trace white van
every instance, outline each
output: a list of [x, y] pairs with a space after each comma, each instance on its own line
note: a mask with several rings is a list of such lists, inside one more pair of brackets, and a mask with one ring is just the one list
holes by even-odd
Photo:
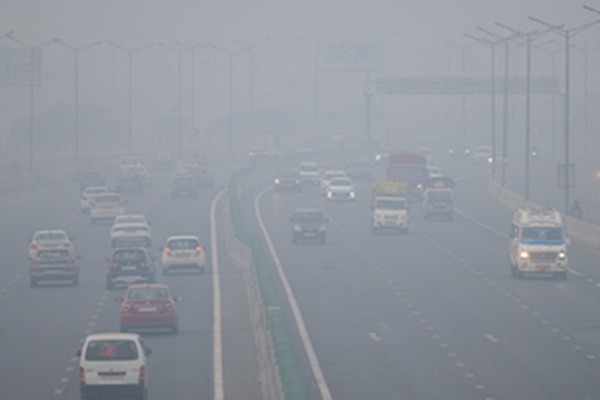
[[85, 340], [82, 348], [77, 354], [80, 358], [79, 366], [81, 399], [104, 397], [110, 398], [117, 397], [125, 397], [142, 400], [148, 396], [148, 375], [146, 358], [152, 351], [144, 345], [140, 335], [133, 333], [100, 333], [88, 335]]
[[568, 241], [566, 237], [561, 214], [556, 209], [530, 206], [517, 209], [514, 213], [512, 219], [509, 246], [509, 255], [512, 276], [521, 277], [526, 273], [540, 273], [551, 274], [560, 279], [566, 279], [568, 267], [567, 251]]

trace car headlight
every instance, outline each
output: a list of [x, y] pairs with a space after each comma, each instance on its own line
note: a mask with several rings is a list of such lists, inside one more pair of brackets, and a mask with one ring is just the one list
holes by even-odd
[[494, 163], [493, 162], [493, 157], [488, 157], [487, 162], [490, 164]]
[[519, 255], [520, 257], [520, 258], [524, 259], [528, 259], [529, 257], [530, 256], [528, 251], [521, 251]]
[[299, 225], [295, 224], [294, 226], [293, 224], [293, 230], [296, 231], [301, 231], [301, 227]]
[[356, 197], [356, 193], [353, 191], [352, 190], [349, 194], [349, 195], [351, 198], [355, 198]]
[[331, 191], [327, 191], [327, 197], [330, 198], [333, 196], [333, 192]]
[[280, 182], [281, 184], [280, 179], [275, 179], [274, 182], [276, 184], [280, 184]]
[[559, 252], [558, 254], [558, 258], [562, 260], [566, 259], [566, 252]]

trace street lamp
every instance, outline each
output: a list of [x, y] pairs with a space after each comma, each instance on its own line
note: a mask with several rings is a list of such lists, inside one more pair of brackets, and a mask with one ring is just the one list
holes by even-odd
[[128, 154], [132, 154], [133, 121], [133, 113], [132, 109], [133, 101], [132, 94], [133, 90], [133, 70], [132, 66], [133, 62], [133, 55], [141, 51], [150, 47], [154, 46], [154, 44], [149, 44], [132, 49], [126, 48], [111, 41], [108, 42], [108, 44], [120, 50], [125, 53], [128, 57], [128, 78], [129, 76], [128, 88]]
[[261, 39], [251, 43], [247, 43], [242, 41], [236, 40], [236, 42], [246, 46], [249, 51], [250, 55], [249, 65], [250, 73], [250, 124], [252, 131], [254, 127], [254, 62], [253, 51], [254, 47], [259, 44], [264, 42], [270, 38], [270, 34]]
[[89, 48], [97, 46], [103, 43], [99, 41], [83, 46], [78, 47], [72, 46], [66, 43], [60, 39], [56, 39], [58, 43], [62, 45], [69, 50], [73, 51], [74, 55], [75, 62], [74, 73], [74, 88], [75, 110], [75, 159], [79, 161], [79, 143], [80, 135], [79, 112], [79, 58], [80, 52]]
[[35, 62], [35, 49], [41, 49], [50, 44], [55, 43], [58, 39], [54, 39], [38, 44], [34, 45], [13, 37], [13, 31], [9, 31], [4, 36], [24, 46], [29, 47], [31, 55], [30, 62], [31, 66], [30, 77], [30, 100], [29, 127], [28, 150], [28, 172], [33, 174], [34, 150], [35, 124], [34, 125], [35, 109], [35, 77], [36, 73]]
[[319, 56], [320, 48], [321, 44], [330, 38], [332, 34], [329, 34], [319, 39], [315, 39], [309, 38], [303, 35], [298, 35], [298, 38], [313, 44], [315, 49], [314, 52], [314, 128], [316, 132], [318, 129], [318, 99], [319, 93], [318, 89], [319, 75]]
[[234, 56], [249, 49], [250, 48], [246, 47], [235, 51], [230, 51], [223, 48], [212, 43], [210, 43], [210, 46], [220, 51], [229, 56], [229, 102], [228, 135], [228, 145], [230, 154], [233, 154], [233, 66]]
[[161, 46], [176, 53], [177, 57], [177, 77], [178, 99], [177, 105], [178, 113], [178, 153], [180, 157], [182, 155], [183, 147], [183, 131], [182, 96], [182, 56], [183, 50], [178, 48], [171, 47], [163, 43], [157, 43]]
[[499, 22], [495, 22], [496, 25], [526, 39], [526, 127], [525, 150], [525, 200], [529, 202], [530, 196], [530, 183], [531, 139], [531, 125], [530, 121], [531, 117], [531, 47], [532, 41], [553, 30], [562, 28], [564, 26], [552, 27], [542, 31], [536, 30], [524, 33]]
[[[570, 165], [570, 41], [571, 37], [584, 31], [594, 25], [600, 23], [600, 19], [569, 29], [564, 29], [563, 25], [557, 26], [537, 18], [530, 16], [529, 19], [549, 28], [555, 28], [557, 32], [561, 33], [565, 39], [565, 82], [564, 127], [565, 131], [564, 138], [565, 142], [564, 157], [564, 171], [565, 205], [565, 214], [570, 215], [569, 205], [570, 207], [570, 186], [575, 183], [570, 181], [571, 168]], [[588, 7], [586, 8], [596, 12], [597, 10]]]

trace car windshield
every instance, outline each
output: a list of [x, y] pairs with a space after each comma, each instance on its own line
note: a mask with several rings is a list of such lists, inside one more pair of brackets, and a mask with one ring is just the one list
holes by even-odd
[[116, 195], [101, 195], [96, 197], [96, 203], [116, 203], [120, 202], [120, 196]]
[[129, 299], [137, 300], [158, 299], [169, 299], [167, 288], [152, 288], [146, 287], [148, 288], [139, 288], [129, 289], [127, 297]]
[[114, 253], [113, 257], [113, 261], [118, 262], [136, 261], [135, 262], [141, 261], [145, 261], [145, 255], [143, 251], [135, 250], [121, 250]]
[[173, 239], [168, 242], [167, 247], [173, 250], [194, 249], [196, 249], [199, 245], [198, 241], [194, 239]]
[[378, 209], [387, 210], [405, 210], [406, 208], [406, 202], [403, 200], [393, 200], [389, 199], [391, 200], [377, 200], [376, 204], [376, 208]]
[[89, 342], [85, 354], [86, 360], [91, 361], [130, 360], [137, 360], [139, 356], [136, 344], [133, 340], [95, 340]]
[[40, 232], [35, 235], [35, 241], [63, 241], [67, 239], [66, 233], [62, 232]]
[[563, 238], [562, 229], [558, 227], [526, 227], [522, 228], [521, 235], [521, 244], [534, 244], [557, 245], [563, 244]]
[[70, 254], [68, 250], [41, 250], [37, 253], [36, 257], [41, 260], [44, 261], [49, 261], [64, 260], [69, 258]]
[[295, 213], [294, 218], [295, 222], [321, 222], [323, 221], [323, 217], [321, 213], [320, 212], [312, 211], [305, 211], [303, 212], [299, 212]]
[[115, 221], [115, 224], [131, 224], [129, 223], [145, 224], [146, 222], [145, 218], [143, 217], [123, 216], [118, 216]]
[[352, 186], [352, 181], [348, 179], [332, 179], [330, 185], [333, 186]]

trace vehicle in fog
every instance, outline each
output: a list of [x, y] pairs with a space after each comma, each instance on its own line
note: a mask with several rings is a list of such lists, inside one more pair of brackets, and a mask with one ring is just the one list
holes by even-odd
[[442, 177], [443, 175], [440, 167], [436, 165], [427, 165], [426, 167], [427, 173], [427, 177], [430, 178], [435, 178]]
[[151, 247], [151, 232], [149, 226], [144, 223], [120, 223], [111, 226], [110, 235], [111, 246], [114, 248], [119, 247]]
[[83, 190], [88, 187], [93, 186], [105, 186], [106, 182], [103, 176], [99, 171], [92, 170], [82, 171], [78, 178], [78, 182], [80, 190]]
[[142, 194], [144, 193], [146, 185], [143, 178], [140, 174], [133, 173], [129, 171], [119, 176], [116, 187], [117, 192], [121, 194], [133, 193]]
[[391, 181], [383, 181], [373, 183], [372, 188], [372, 198], [371, 202], [372, 206], [372, 230], [375, 235], [383, 231], [389, 230], [398, 232], [407, 233], [409, 225], [409, 209], [407, 201], [405, 197], [407, 190], [407, 185], [403, 183]]
[[177, 161], [175, 165], [175, 173], [178, 175], [189, 175], [195, 169], [200, 167], [202, 165], [194, 158], [184, 158]]
[[29, 259], [33, 259], [40, 250], [54, 250], [61, 249], [74, 251], [74, 246], [66, 231], [57, 229], [53, 230], [40, 230], [35, 232], [29, 241], [28, 252]]
[[172, 236], [167, 239], [164, 247], [159, 249], [162, 251], [161, 264], [164, 276], [171, 272], [177, 270], [196, 270], [204, 273], [206, 269], [206, 255], [198, 237], [190, 235], [179, 235], [177, 236]]
[[151, 283], [156, 282], [156, 271], [153, 263], [154, 259], [146, 248], [140, 247], [134, 248], [117, 248], [113, 250], [110, 258], [107, 258], [106, 289], [113, 289], [116, 283], [128, 283], [140, 281]]
[[142, 165], [142, 163], [139, 157], [135, 156], [124, 156], [119, 159], [119, 173], [124, 174], [128, 172], [131, 169], [138, 166]]
[[296, 171], [281, 171], [274, 176], [273, 183], [273, 192], [302, 192], [302, 186], [299, 175]]
[[212, 170], [203, 165], [195, 168], [190, 171], [190, 175], [195, 179], [198, 186], [201, 187], [210, 187], [210, 188], [214, 187], [214, 174]]
[[80, 209], [82, 213], [86, 214], [90, 212], [91, 206], [94, 200], [96, 195], [103, 193], [107, 193], [109, 189], [105, 186], [93, 186], [91, 187], [86, 187], [82, 192], [80, 196]]
[[347, 178], [333, 178], [329, 183], [326, 190], [326, 197], [327, 201], [355, 201], [356, 197], [356, 185], [351, 179], [346, 177]]
[[448, 188], [426, 188], [423, 193], [423, 203], [422, 201], [423, 215], [424, 219], [429, 219], [432, 217], [442, 217], [450, 220], [453, 219], [453, 191]]
[[150, 224], [146, 218], [143, 214], [123, 214], [116, 217], [111, 228], [112, 230], [119, 225], [124, 224], [143, 224], [147, 226], [150, 231]]
[[493, 154], [492, 147], [488, 145], [479, 145], [473, 150], [472, 155], [473, 162], [480, 163], [484, 162], [489, 163], [493, 163]]
[[329, 220], [320, 209], [307, 207], [305, 208], [297, 208], [290, 219], [293, 224], [292, 227], [292, 243], [296, 243], [301, 240], [317, 241], [322, 244], [326, 244], [326, 224]]
[[350, 161], [346, 168], [346, 173], [351, 179], [356, 180], [372, 180], [374, 171], [373, 165], [369, 160], [365, 159], [358, 159]]
[[83, 342], [82, 349], [76, 353], [79, 358], [80, 400], [104, 398], [132, 398], [136, 400], [144, 400], [148, 395], [148, 383], [149, 379], [147, 357], [151, 354], [151, 350], [145, 346], [143, 341], [137, 333], [96, 333], [87, 336]]
[[252, 146], [251, 146], [248, 152], [248, 156], [250, 160], [250, 162], [255, 162], [268, 159], [271, 155], [271, 153], [270, 149], [264, 146], [254, 145]]
[[181, 176], [176, 176], [172, 181], [170, 185], [170, 195], [171, 199], [184, 198], [190, 198], [197, 199], [199, 194], [199, 190], [198, 185], [196, 180], [193, 176], [189, 175], [183, 175]]
[[520, 207], [512, 215], [509, 248], [509, 255], [512, 276], [521, 277], [527, 273], [551, 274], [558, 278], [566, 279], [568, 267], [567, 248], [568, 240], [565, 236], [565, 231], [561, 214], [556, 209], [536, 206]]
[[124, 202], [121, 198], [120, 194], [115, 192], [109, 192], [105, 193], [102, 193], [95, 196], [91, 205], [90, 217], [93, 225], [102, 221], [113, 222], [117, 216], [124, 214]]
[[144, 329], [167, 329], [174, 333], [178, 333], [178, 314], [176, 302], [181, 299], [172, 296], [169, 286], [165, 284], [135, 284], [128, 287], [123, 298], [116, 299], [121, 303], [120, 318], [120, 332], [126, 332], [131, 330]]
[[77, 258], [73, 253], [71, 249], [49, 249], [39, 250], [35, 256], [31, 260], [29, 269], [30, 287], [36, 287], [40, 281], [69, 281], [73, 285], [79, 285], [79, 267], [77, 263]]
[[319, 164], [316, 162], [301, 162], [297, 169], [301, 182], [315, 184], [319, 184], [321, 179], [321, 174]]
[[320, 183], [320, 192], [322, 196], [325, 196], [327, 192], [327, 188], [329, 185], [332, 179], [337, 178], [346, 178], [347, 176], [346, 171], [342, 170], [326, 170], [323, 174]]
[[407, 184], [408, 190], [407, 197], [413, 199], [419, 199], [421, 195], [421, 188], [423, 183], [427, 177], [427, 157], [421, 154], [412, 152], [397, 152], [390, 155], [388, 159], [388, 165], [386, 173], [386, 180], [400, 182]]

